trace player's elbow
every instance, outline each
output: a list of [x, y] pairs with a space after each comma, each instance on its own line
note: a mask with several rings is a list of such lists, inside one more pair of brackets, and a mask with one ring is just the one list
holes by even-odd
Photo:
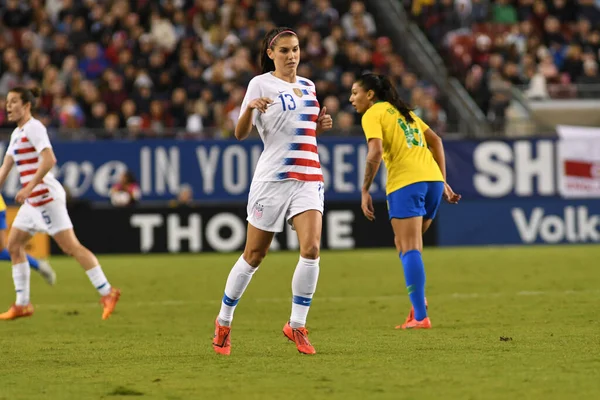
[[434, 134], [431, 145], [435, 147], [441, 147], [443, 146], [442, 142], [443, 142], [442, 138], [436, 134], [435, 136]]
[[369, 149], [368, 154], [368, 160], [374, 162], [380, 162], [382, 159], [383, 153], [383, 149], [378, 147], [373, 147]]
[[51, 149], [48, 148], [41, 151], [40, 156], [42, 165], [43, 165], [49, 168], [53, 168], [56, 164], [57, 160], [54, 153]]
[[48, 168], [48, 169], [52, 169], [57, 163], [57, 160], [54, 154], [52, 153], [45, 158], [45, 163]]
[[368, 152], [367, 156], [368, 160], [375, 162], [377, 162], [381, 161], [383, 154], [383, 149], [382, 140], [378, 139], [371, 139], [368, 143]]
[[236, 130], [234, 133], [234, 135], [236, 139], [241, 141], [242, 140], [246, 137], [245, 136], [241, 134], [241, 133]]
[[235, 129], [234, 134], [235, 138], [238, 140], [243, 140], [249, 135], [250, 131], [250, 129], [244, 129], [238, 124]]

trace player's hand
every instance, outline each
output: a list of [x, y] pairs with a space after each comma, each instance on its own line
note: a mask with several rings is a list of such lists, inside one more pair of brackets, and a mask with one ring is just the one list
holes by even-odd
[[461, 198], [461, 195], [454, 192], [448, 183], [444, 183], [444, 190], [443, 197], [445, 201], [451, 204], [457, 204]]
[[23, 204], [30, 195], [31, 195], [32, 190], [33, 189], [26, 186], [21, 189], [18, 192], [15, 197], [15, 201], [19, 204]]
[[249, 103], [248, 107], [252, 109], [255, 109], [262, 113], [264, 113], [267, 111], [268, 105], [273, 103], [273, 100], [270, 99], [266, 97], [262, 97], [253, 100]]
[[317, 121], [317, 133], [320, 133], [324, 131], [332, 129], [333, 125], [333, 121], [331, 115], [327, 114], [326, 111], [326, 107], [323, 107], [320, 112]]
[[362, 195], [361, 206], [363, 213], [367, 219], [371, 221], [375, 220], [375, 215], [372, 197], [369, 192], [362, 191]]

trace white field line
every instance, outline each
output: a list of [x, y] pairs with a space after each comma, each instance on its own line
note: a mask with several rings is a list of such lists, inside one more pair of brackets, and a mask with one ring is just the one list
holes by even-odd
[[[434, 298], [444, 300], [454, 299], [459, 300], [480, 299], [506, 297], [533, 296], [545, 296], [554, 297], [585, 294], [600, 294], [600, 290], [568, 290], [564, 291], [529, 291], [485, 293], [456, 293], [445, 295], [438, 295]], [[192, 305], [197, 304], [220, 304], [221, 299], [207, 300], [174, 300], [152, 301], [129, 301], [125, 296], [120, 303], [121, 306], [146, 307], [158, 306], [162, 307]], [[314, 300], [323, 303], [331, 302], [362, 301], [366, 302], [373, 301], [385, 301], [397, 299], [403, 299], [407, 296], [403, 294], [382, 296], [319, 296], [317, 292]], [[56, 304], [48, 303], [33, 303], [36, 308], [65, 310], [66, 309], [75, 309], [79, 307], [100, 307], [99, 303], [95, 302], [91, 303], [60, 303]], [[286, 303], [291, 300], [291, 296], [287, 298], [248, 298], [246, 302], [273, 303]]]

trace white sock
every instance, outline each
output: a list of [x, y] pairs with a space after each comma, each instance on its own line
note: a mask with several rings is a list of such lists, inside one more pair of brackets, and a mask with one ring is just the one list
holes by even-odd
[[320, 269], [319, 266], [319, 258], [314, 260], [301, 257], [300, 258], [293, 276], [292, 285], [293, 296], [292, 309], [290, 320], [290, 324], [292, 328], [305, 327], [306, 321], [312, 298], [315, 292], [317, 284]]
[[105, 296], [109, 294], [111, 290], [111, 286], [106, 277], [101, 267], [99, 265], [87, 271], [86, 272], [92, 284], [98, 291], [101, 296]]
[[16, 305], [23, 306], [29, 304], [30, 300], [30, 266], [27, 260], [25, 262], [13, 265], [12, 268], [13, 279], [16, 293]]
[[230, 326], [233, 319], [233, 314], [238, 302], [248, 285], [253, 275], [258, 268], [254, 268], [244, 260], [243, 255], [239, 258], [233, 267], [228, 277], [222, 302], [218, 318], [218, 323], [223, 326]]

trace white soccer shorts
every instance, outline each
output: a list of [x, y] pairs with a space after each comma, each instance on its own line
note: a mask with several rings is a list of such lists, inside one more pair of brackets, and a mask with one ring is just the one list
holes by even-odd
[[38, 232], [48, 233], [51, 237], [62, 231], [73, 228], [71, 220], [68, 214], [67, 208], [64, 202], [56, 199], [40, 207], [34, 207], [27, 203], [24, 204], [20, 207], [14, 220], [12, 226], [18, 229], [33, 235]]
[[285, 221], [291, 224], [290, 219], [303, 212], [310, 210], [316, 210], [323, 213], [324, 207], [324, 182], [308, 182], [293, 180], [285, 180], [283, 181], [255, 182], [251, 184], [247, 209], [247, 221], [256, 228], [270, 232], [283, 232]]

